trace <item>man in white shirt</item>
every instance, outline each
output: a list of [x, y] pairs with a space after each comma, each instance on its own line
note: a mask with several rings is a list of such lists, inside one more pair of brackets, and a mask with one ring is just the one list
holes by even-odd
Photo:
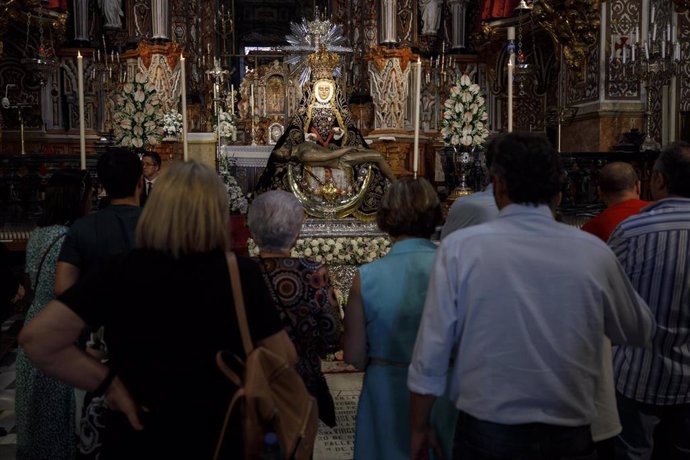
[[463, 435], [456, 444], [455, 458], [582, 458], [596, 458], [590, 427], [596, 416], [595, 394], [600, 390], [602, 364], [606, 349], [605, 335], [614, 343], [647, 344], [654, 331], [654, 320], [645, 302], [637, 295], [613, 253], [600, 239], [554, 220], [550, 207], [558, 198], [562, 184], [562, 170], [557, 153], [542, 135], [511, 133], [497, 137], [491, 173], [499, 216], [495, 220], [453, 232], [442, 241], [432, 272], [422, 320], [408, 376], [408, 386], [412, 393], [412, 458], [422, 458], [436, 444], [427, 420], [435, 398], [444, 392], [451, 354], [456, 362], [451, 372], [450, 395], [461, 413], [457, 431]]
[[[442, 228], [440, 238], [443, 239], [456, 230], [483, 223], [495, 219], [498, 215], [498, 209], [493, 194], [493, 186], [490, 182], [485, 189], [467, 196], [461, 197], [454, 201], [450, 208], [445, 222]], [[485, 160], [487, 169], [491, 168], [493, 153], [492, 149], [488, 148], [485, 154]]]

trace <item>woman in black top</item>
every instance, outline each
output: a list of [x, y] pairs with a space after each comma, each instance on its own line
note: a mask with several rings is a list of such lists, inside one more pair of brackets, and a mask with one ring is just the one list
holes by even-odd
[[[97, 273], [90, 273], [54, 301], [21, 333], [20, 341], [35, 364], [48, 374], [91, 392], [103, 387], [112, 411], [107, 421], [101, 458], [211, 458], [225, 411], [233, 390], [214, 364], [217, 350], [228, 350], [240, 357], [244, 355], [237, 323], [225, 254], [228, 243], [227, 193], [216, 172], [198, 162], [174, 163], [161, 176], [137, 227], [137, 249], [116, 258]], [[256, 342], [295, 362], [295, 351], [278, 318], [257, 266], [250, 260], [238, 259], [251, 335]], [[109, 362], [105, 366], [72, 344], [85, 325], [94, 327], [104, 326], [108, 332]], [[115, 378], [109, 383], [109, 372], [114, 372]]]

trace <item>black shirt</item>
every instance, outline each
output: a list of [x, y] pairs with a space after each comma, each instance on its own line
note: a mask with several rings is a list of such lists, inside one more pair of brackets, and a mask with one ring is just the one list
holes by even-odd
[[[137, 402], [151, 411], [145, 417], [146, 429], [141, 433], [134, 433], [123, 419], [115, 420], [107, 428], [103, 451], [107, 458], [147, 458], [165, 458], [161, 454], [169, 448], [176, 458], [211, 458], [229, 399], [234, 391], [229, 381], [216, 369], [215, 356], [218, 350], [228, 350], [240, 357], [244, 357], [236, 316], [225, 255], [221, 251], [187, 256], [176, 259], [155, 250], [137, 249], [114, 259], [97, 273], [84, 277], [58, 299], [72, 309], [91, 327], [105, 326], [107, 331], [110, 362]], [[253, 341], [258, 341], [280, 331], [282, 326], [258, 268], [251, 260], [238, 258], [248, 320]]]
[[70, 228], [60, 252], [59, 261], [69, 263], [81, 269], [81, 276], [94, 269], [109, 257], [126, 251], [134, 247], [135, 241], [135, 229], [142, 210], [138, 206], [124, 205], [110, 205], [103, 209], [75, 221]]

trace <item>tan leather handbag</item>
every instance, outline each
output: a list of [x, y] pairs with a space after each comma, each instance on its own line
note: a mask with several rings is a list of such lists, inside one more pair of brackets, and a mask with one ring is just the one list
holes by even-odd
[[318, 411], [316, 401], [308, 392], [301, 377], [290, 363], [282, 357], [261, 346], [254, 347], [250, 334], [244, 304], [237, 261], [234, 254], [228, 252], [227, 257], [236, 311], [244, 349], [247, 357], [243, 364], [245, 374], [241, 376], [230, 367], [239, 358], [227, 352], [219, 351], [216, 356], [217, 365], [221, 371], [238, 389], [228, 407], [224, 424], [213, 459], [221, 458], [224, 439], [231, 415], [236, 408], [240, 408], [241, 412], [245, 459], [257, 459], [261, 453], [265, 433], [272, 432], [277, 434], [283, 459], [308, 460], [311, 456], [318, 428]]

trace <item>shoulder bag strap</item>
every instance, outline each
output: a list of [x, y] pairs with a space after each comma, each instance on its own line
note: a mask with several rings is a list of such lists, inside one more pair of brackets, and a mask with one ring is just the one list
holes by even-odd
[[261, 269], [262, 275], [267, 286], [272, 299], [276, 307], [280, 309], [283, 313], [281, 315], [281, 319], [285, 318], [289, 323], [293, 331], [297, 331], [297, 326], [296, 321], [292, 321], [292, 319], [285, 309], [283, 303], [277, 294], [274, 288], [273, 284], [273, 280], [268, 271], [265, 260], [259, 256], [259, 265]]
[[245, 307], [237, 260], [235, 254], [231, 252], [226, 252], [226, 256], [229, 272], [235, 308], [244, 349], [247, 357], [254, 348], [252, 342], [247, 320]]
[[46, 258], [53, 247], [61, 238], [65, 237], [66, 233], [63, 233], [59, 235], [52, 241], [43, 254], [37, 270], [36, 282], [36, 286], [34, 288], [34, 292], [38, 287], [40, 275]]

